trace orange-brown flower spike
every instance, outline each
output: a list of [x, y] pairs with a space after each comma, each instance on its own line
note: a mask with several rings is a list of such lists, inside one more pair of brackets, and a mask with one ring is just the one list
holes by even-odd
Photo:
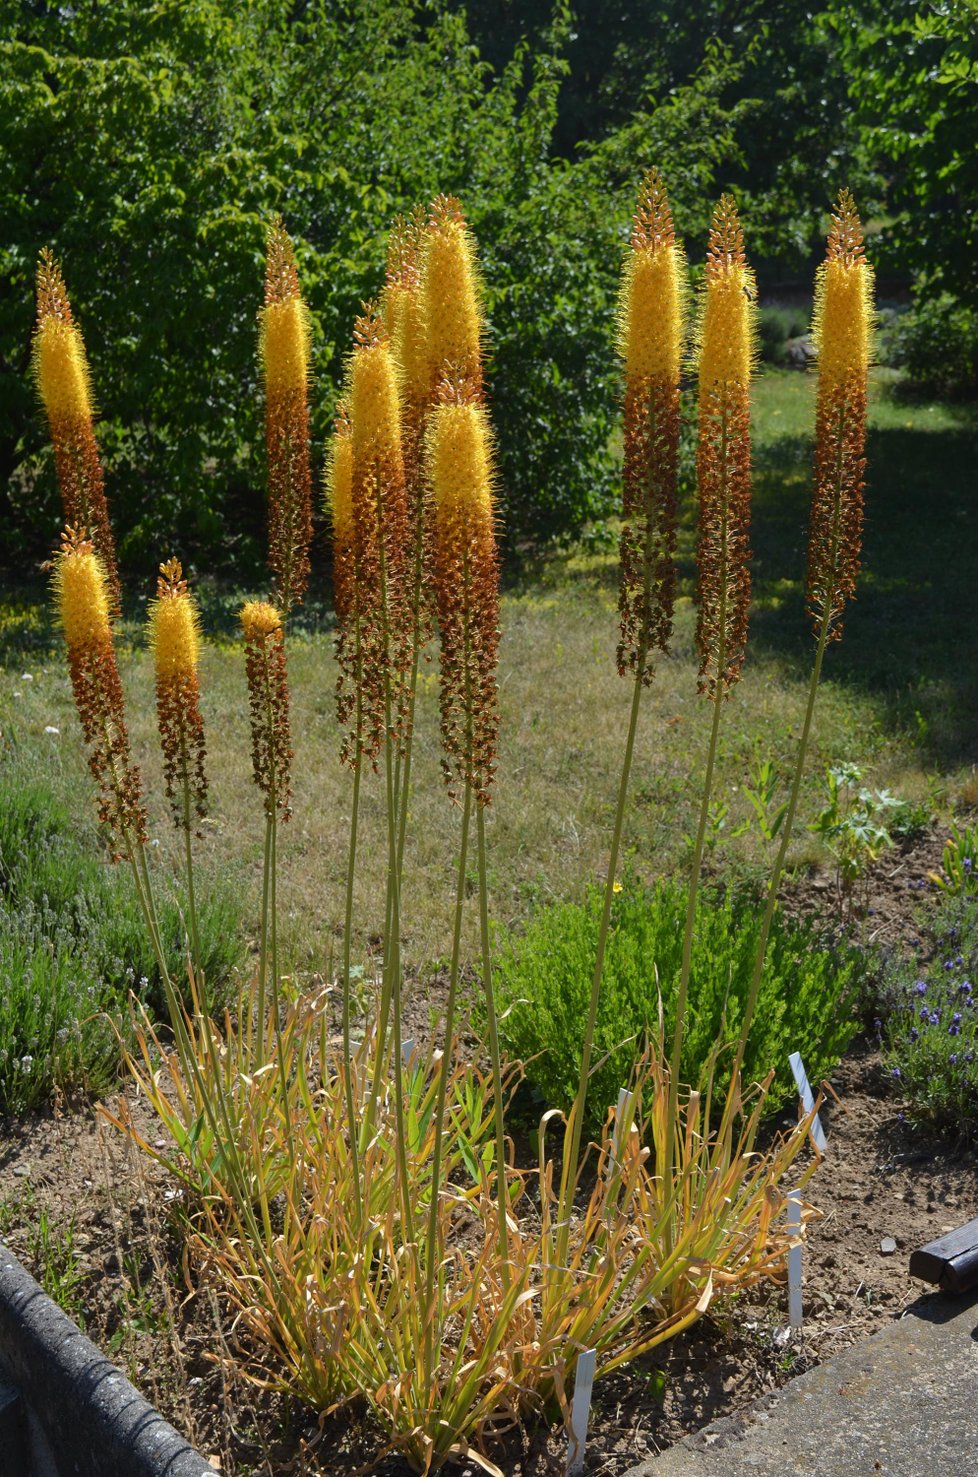
[[81, 332], [74, 320], [61, 269], [51, 252], [45, 248], [41, 253], [37, 271], [37, 319], [32, 348], [32, 374], [48, 419], [66, 522], [73, 529], [88, 530], [105, 572], [113, 608], [118, 611], [121, 596], [114, 545], [105, 497], [103, 475], [94, 433], [91, 381]]
[[188, 589], [179, 561], [173, 558], [160, 566], [156, 598], [149, 606], [149, 644], [154, 656], [158, 721], [163, 752], [165, 788], [176, 826], [190, 830], [193, 815], [199, 820], [207, 814], [207, 790], [203, 720], [201, 715], [198, 664], [201, 635], [200, 620], [195, 600]]
[[264, 806], [267, 818], [277, 813], [284, 822], [291, 816], [291, 762], [294, 754], [291, 746], [290, 709], [282, 613], [268, 602], [254, 601], [242, 606], [240, 617], [244, 637], [251, 726], [253, 779], [265, 797]]
[[480, 396], [482, 388], [482, 355], [484, 332], [481, 286], [477, 269], [475, 244], [456, 198], [440, 195], [432, 202], [423, 257], [422, 280], [424, 331], [428, 364], [428, 392], [434, 395], [442, 381], [466, 381]]
[[274, 220], [268, 231], [264, 304], [260, 317], [260, 350], [266, 402], [266, 440], [268, 467], [269, 563], [274, 575], [278, 602], [286, 614], [303, 597], [309, 578], [309, 550], [312, 534], [312, 492], [309, 449], [308, 389], [310, 353], [310, 327], [308, 311], [302, 299], [292, 244], [280, 220]]
[[745, 260], [742, 233], [732, 198], [724, 195], [715, 210], [711, 226], [699, 325], [699, 436], [697, 457], [700, 509], [698, 541], [699, 605], [697, 642], [700, 658], [700, 690], [714, 698], [718, 683], [726, 696], [739, 676], [745, 652], [750, 600], [749, 546], [751, 470], [749, 383], [756, 356], [756, 282]]
[[687, 289], [684, 254], [675, 236], [668, 199], [658, 171], [652, 170], [643, 179], [619, 296], [618, 345], [625, 372], [623, 500], [624, 525], [620, 542], [621, 572], [619, 603], [621, 634], [617, 655], [619, 673], [634, 672], [647, 686], [653, 678], [652, 651], [665, 648], [671, 634], [675, 589], [678, 453], [680, 425], [679, 381], [684, 338]]
[[112, 596], [104, 565], [91, 540], [83, 533], [67, 527], [54, 562], [53, 587], [67, 647], [72, 690], [88, 749], [89, 768], [100, 790], [99, 817], [111, 835], [113, 860], [132, 855], [133, 847], [146, 841], [146, 815], [139, 772], [133, 762], [124, 713], [123, 694], [114, 650], [111, 622]]
[[872, 350], [873, 310], [873, 271], [864, 255], [862, 229], [853, 199], [847, 190], [842, 190], [832, 221], [825, 260], [816, 277], [813, 335], [818, 352], [818, 375], [814, 479], [807, 573], [807, 605], [817, 633], [825, 622], [827, 641], [842, 638], [844, 605], [854, 594], [861, 548], [865, 459], [867, 379]]
[[332, 528], [333, 582], [336, 622], [334, 642], [339, 672], [336, 685], [337, 711], [340, 728], [346, 731], [341, 748], [341, 760], [352, 766], [359, 762], [365, 750], [364, 715], [362, 699], [363, 659], [360, 625], [360, 590], [353, 513], [353, 451], [348, 414], [344, 403], [340, 408], [327, 454], [326, 483], [326, 505]]
[[435, 589], [441, 641], [441, 722], [444, 753], [442, 767], [451, 794], [468, 784], [480, 805], [489, 802], [495, 766], [498, 732], [497, 664], [499, 633], [499, 565], [495, 533], [494, 482], [491, 438], [485, 409], [468, 385], [445, 385], [430, 417], [427, 433], [427, 455], [433, 504]]
[[380, 316], [369, 307], [356, 322], [349, 377], [352, 536], [362, 673], [359, 689], [364, 724], [363, 751], [374, 761], [390, 720], [390, 736], [401, 742], [406, 736], [406, 674], [410, 665], [412, 624], [409, 567], [410, 531], [402, 449], [397, 370], [389, 337]]

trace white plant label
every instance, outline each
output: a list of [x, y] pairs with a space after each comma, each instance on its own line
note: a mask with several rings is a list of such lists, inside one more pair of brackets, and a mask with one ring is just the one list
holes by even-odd
[[[800, 1053], [794, 1052], [789, 1055], [789, 1061], [796, 1083], [805, 1115], [812, 1114], [814, 1107], [814, 1097]], [[826, 1154], [827, 1141], [818, 1114], [814, 1115], [811, 1126], [811, 1134], [819, 1153]]]
[[568, 1439], [568, 1454], [566, 1468], [567, 1477], [583, 1471], [586, 1440], [596, 1363], [596, 1350], [588, 1349], [580, 1354], [577, 1361], [571, 1417], [571, 1429]]
[[[802, 1248], [799, 1244], [789, 1250], [788, 1261], [789, 1323], [792, 1329], [801, 1330], [803, 1314], [802, 1307]], [[799, 1237], [802, 1229], [801, 1192], [797, 1189], [790, 1192], [788, 1196], [788, 1214], [787, 1223], [789, 1234]]]
[[617, 1164], [619, 1160], [619, 1138], [622, 1124], [631, 1096], [627, 1089], [623, 1088], [619, 1091], [611, 1147], [611, 1157], [613, 1164]]

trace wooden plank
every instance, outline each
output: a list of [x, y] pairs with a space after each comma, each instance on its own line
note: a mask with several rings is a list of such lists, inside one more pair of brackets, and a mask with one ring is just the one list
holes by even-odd
[[911, 1275], [938, 1285], [945, 1291], [953, 1293], [963, 1292], [978, 1284], [978, 1218], [911, 1253], [909, 1269]]

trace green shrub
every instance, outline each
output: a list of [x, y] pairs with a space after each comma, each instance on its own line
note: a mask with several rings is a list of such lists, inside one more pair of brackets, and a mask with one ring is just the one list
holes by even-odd
[[56, 1090], [67, 1095], [79, 1091], [95, 1094], [109, 1089], [119, 1070], [119, 1053], [113, 1023], [123, 1032], [127, 1023], [121, 991], [99, 981], [93, 962], [70, 928], [49, 908], [28, 904], [16, 912], [0, 906], [0, 1113], [7, 1115], [25, 1112], [49, 1101]]
[[932, 962], [924, 968], [904, 961], [892, 967], [884, 977], [880, 1019], [877, 1023], [888, 1069], [914, 1116], [950, 1133], [974, 1136], [978, 1125], [978, 892], [940, 895], [927, 930], [933, 950]]
[[909, 387], [918, 392], [952, 398], [964, 398], [978, 394], [978, 312], [946, 292], [932, 298], [918, 297], [911, 310], [899, 317], [893, 325], [890, 335], [889, 357], [893, 364], [905, 370]]
[[[108, 1084], [119, 1060], [112, 1028], [100, 1011], [121, 1021], [129, 989], [136, 988], [153, 1015], [166, 1014], [161, 980], [129, 872], [101, 861], [90, 830], [83, 828], [47, 786], [10, 773], [0, 784], [0, 1111], [21, 1111], [50, 1096], [52, 1089], [98, 1091]], [[220, 1001], [245, 952], [238, 904], [226, 888], [203, 896], [199, 921], [205, 972], [212, 1000]], [[185, 976], [184, 924], [176, 901], [161, 898], [160, 921], [171, 974], [177, 981]]]
[[[567, 1108], [575, 1095], [602, 897], [595, 889], [583, 905], [564, 903], [539, 910], [523, 933], [500, 933], [496, 946], [499, 995], [508, 1012], [500, 1028], [507, 1051], [526, 1062], [527, 1081], [548, 1105]], [[853, 1008], [867, 968], [865, 956], [850, 948], [825, 949], [811, 927], [789, 923], [775, 914], [755, 1019], [745, 1058], [745, 1077], [751, 1081], [777, 1071], [768, 1106], [773, 1112], [795, 1095], [787, 1056], [800, 1050], [812, 1081], [832, 1070], [859, 1026]], [[629, 883], [616, 899], [599, 1003], [588, 1116], [593, 1127], [629, 1080], [637, 1042], [658, 1031], [659, 993], [667, 1040], [671, 1042], [686, 904], [685, 888], [676, 882], [662, 882], [647, 891]], [[750, 900], [706, 893], [702, 898], [694, 935], [689, 1006], [682, 1058], [683, 1081], [698, 1083], [715, 1043], [737, 1037], [757, 947], [760, 913]], [[725, 1080], [722, 1059], [717, 1077], [722, 1090]]]

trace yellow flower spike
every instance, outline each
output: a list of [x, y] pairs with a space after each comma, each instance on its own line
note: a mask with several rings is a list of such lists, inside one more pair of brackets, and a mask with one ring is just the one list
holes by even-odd
[[499, 634], [499, 568], [495, 534], [494, 483], [491, 436], [486, 412], [466, 381], [442, 384], [439, 402], [432, 409], [427, 432], [427, 454], [433, 509], [434, 584], [441, 643], [441, 723], [444, 754], [443, 770], [451, 793], [470, 784], [476, 801], [483, 806], [489, 802], [498, 736], [498, 706], [496, 676]]
[[244, 636], [246, 641], [260, 640], [283, 628], [281, 612], [271, 603], [263, 601], [251, 601], [244, 604], [240, 613], [240, 620]]
[[121, 596], [116, 565], [115, 552], [104, 492], [103, 477], [93, 426], [93, 408], [90, 378], [81, 332], [74, 321], [61, 269], [49, 250], [42, 250], [37, 271], [37, 317], [32, 346], [32, 375], [47, 416], [66, 521], [70, 528], [90, 533], [107, 579], [112, 610], [118, 610]]
[[244, 638], [252, 743], [253, 780], [263, 794], [266, 817], [270, 819], [277, 815], [285, 822], [291, 815], [292, 778], [291, 769], [293, 754], [291, 744], [290, 703], [282, 613], [268, 601], [249, 601], [242, 606], [240, 617]]
[[326, 500], [335, 538], [346, 540], [352, 536], [353, 516], [353, 445], [348, 422], [342, 416], [338, 421], [331, 440], [328, 455], [326, 477]]
[[667, 195], [659, 171], [651, 169], [642, 181], [629, 249], [623, 269], [618, 312], [618, 350], [624, 362], [625, 382], [623, 441], [623, 525], [620, 543], [619, 615], [621, 636], [616, 654], [619, 674], [634, 673], [648, 686], [654, 678], [653, 652], [665, 649], [671, 636], [676, 582], [675, 560], [680, 412], [679, 383], [685, 328], [687, 290], [685, 256], [676, 238]]
[[53, 581], [59, 613], [67, 645], [70, 651], [111, 641], [110, 602], [107, 576], [101, 561], [88, 539], [66, 544], [56, 561]]
[[707, 387], [717, 384], [748, 386], [757, 359], [757, 288], [754, 274], [744, 259], [742, 235], [732, 197], [723, 196], [714, 214], [708, 251], [703, 310], [698, 332], [700, 384]]
[[267, 393], [272, 394], [304, 389], [308, 383], [311, 333], [308, 311], [301, 300], [289, 298], [284, 301], [269, 304], [263, 309], [261, 328], [261, 352]]
[[379, 339], [374, 343], [362, 346], [352, 357], [350, 373], [350, 418], [354, 456], [374, 456], [400, 444], [400, 414], [396, 366], [389, 339]]
[[195, 676], [197, 670], [201, 636], [200, 619], [195, 600], [188, 590], [178, 561], [172, 560], [161, 567], [158, 597], [149, 606], [149, 643], [154, 655], [157, 681]]
[[492, 475], [488, 419], [484, 407], [477, 401], [465, 403], [448, 403], [437, 406], [433, 413], [433, 425], [428, 444], [432, 495], [437, 517], [467, 516], [481, 518], [493, 514]]
[[813, 335], [818, 351], [814, 477], [807, 578], [807, 606], [815, 628], [828, 642], [841, 639], [845, 606], [855, 593], [862, 543], [868, 368], [872, 352], [873, 306], [873, 270], [864, 257], [862, 229], [852, 196], [844, 189], [833, 214], [825, 258], [816, 275]]
[[651, 170], [643, 180], [629, 253], [626, 258], [619, 301], [618, 328], [618, 350], [624, 362], [626, 379], [647, 378], [678, 383], [684, 342], [687, 305], [686, 261], [682, 246], [676, 239], [667, 196], [658, 170]]
[[719, 687], [727, 694], [740, 676], [746, 645], [750, 603], [750, 540], [751, 456], [749, 386], [756, 355], [756, 284], [744, 254], [743, 236], [733, 199], [725, 194], [714, 211], [710, 232], [699, 331], [699, 433], [697, 459], [700, 511], [697, 550], [699, 611], [696, 638], [700, 656], [700, 690], [713, 699]]
[[429, 386], [432, 392], [446, 375], [467, 380], [477, 391], [481, 391], [482, 369], [483, 316], [474, 242], [462, 215], [458, 200], [440, 195], [432, 204], [422, 270], [423, 307]]
[[386, 280], [383, 295], [384, 320], [390, 337], [405, 396], [408, 401], [424, 401], [429, 393], [427, 352], [421, 278], [421, 265], [426, 236], [426, 218], [422, 207], [417, 207], [408, 218], [395, 217], [389, 240]]
[[99, 788], [99, 818], [111, 834], [113, 859], [133, 855], [133, 847], [146, 841], [146, 815], [139, 772], [133, 762], [125, 719], [123, 694], [114, 649], [111, 624], [112, 590], [103, 562], [88, 536], [68, 526], [54, 562], [52, 583], [68, 650], [68, 667], [74, 698], [88, 750], [88, 767]]
[[813, 322], [813, 338], [818, 354], [819, 386], [829, 391], [852, 375], [864, 377], [872, 358], [874, 273], [863, 254], [862, 232], [852, 196], [842, 190], [829, 239], [827, 258], [817, 270]]
[[286, 614], [303, 598], [309, 578], [309, 547], [312, 536], [312, 481], [310, 472], [308, 393], [311, 341], [310, 318], [301, 293], [293, 246], [280, 220], [274, 219], [267, 234], [264, 304], [260, 313], [260, 358], [265, 391], [269, 521], [269, 563], [275, 576], [275, 597]]
[[66, 417], [88, 420], [93, 414], [90, 384], [90, 375], [80, 334], [76, 325], [48, 316], [39, 326], [34, 340], [33, 359], [34, 372], [41, 397], [49, 417]]
[[206, 758], [197, 669], [201, 638], [200, 619], [196, 603], [188, 588], [179, 561], [173, 558], [160, 566], [156, 597], [149, 605], [149, 639], [155, 662], [158, 723], [163, 754], [165, 789], [176, 825], [190, 832], [192, 815], [202, 819], [207, 812]]

